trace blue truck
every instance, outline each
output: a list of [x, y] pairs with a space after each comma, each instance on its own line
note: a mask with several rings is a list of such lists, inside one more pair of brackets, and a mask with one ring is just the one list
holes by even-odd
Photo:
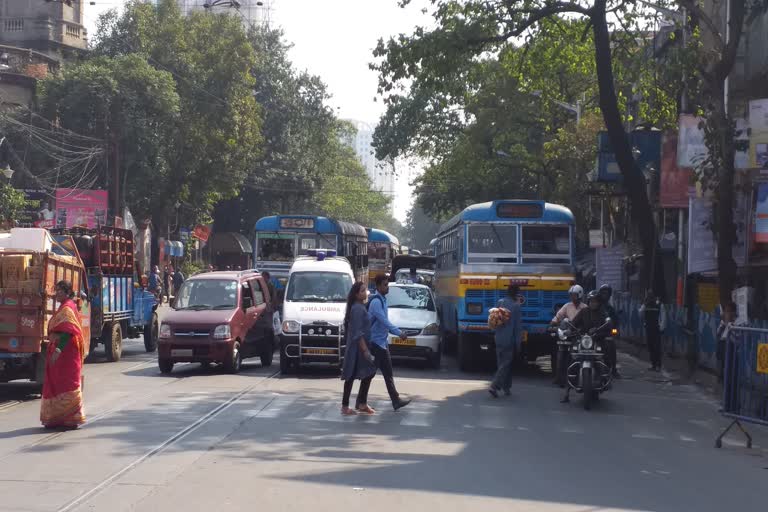
[[141, 288], [138, 280], [134, 273], [134, 255], [133, 236], [131, 231], [112, 227], [101, 227], [97, 229], [69, 229], [56, 231], [55, 237], [71, 238], [86, 268], [91, 312], [91, 353], [102, 343], [108, 361], [120, 361], [123, 339], [143, 336], [146, 352], [156, 351], [159, 330], [159, 324], [156, 311], [158, 303], [154, 294]]

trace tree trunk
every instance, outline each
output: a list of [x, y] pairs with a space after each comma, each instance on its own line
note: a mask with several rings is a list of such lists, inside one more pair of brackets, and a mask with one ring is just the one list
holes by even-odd
[[737, 277], [737, 266], [733, 256], [733, 248], [737, 238], [733, 212], [735, 200], [734, 193], [734, 178], [735, 172], [734, 163], [735, 149], [733, 124], [726, 111], [724, 96], [724, 83], [719, 81], [712, 89], [714, 101], [714, 110], [712, 114], [714, 127], [717, 131], [717, 147], [709, 149], [722, 153], [710, 160], [718, 166], [716, 170], [718, 185], [714, 212], [717, 236], [719, 296], [721, 306], [731, 301], [731, 293], [735, 286]]
[[631, 207], [631, 220], [637, 227], [643, 251], [644, 261], [641, 277], [642, 284], [646, 290], [653, 289], [657, 295], [663, 295], [663, 290], [659, 288], [661, 268], [657, 263], [658, 259], [656, 227], [648, 196], [644, 175], [638, 167], [633, 155], [629, 138], [624, 129], [618, 103], [614, 80], [610, 37], [606, 17], [606, 0], [596, 0], [591, 17], [595, 42], [596, 69], [599, 89], [599, 102], [607, 132], [623, 179], [624, 185]]

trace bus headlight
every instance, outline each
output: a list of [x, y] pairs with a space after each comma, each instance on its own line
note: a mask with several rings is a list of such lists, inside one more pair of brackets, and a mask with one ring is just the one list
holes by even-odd
[[474, 315], [478, 315], [482, 314], [483, 310], [483, 305], [480, 303], [467, 303], [466, 309], [468, 314]]
[[288, 333], [295, 333], [299, 331], [299, 327], [300, 327], [298, 322], [290, 320], [288, 320], [283, 322], [282, 327], [283, 332]]

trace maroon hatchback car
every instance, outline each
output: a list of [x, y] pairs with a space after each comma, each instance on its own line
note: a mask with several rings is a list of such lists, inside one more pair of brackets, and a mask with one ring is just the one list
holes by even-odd
[[196, 275], [184, 282], [170, 311], [163, 316], [158, 343], [158, 364], [162, 373], [171, 373], [175, 363], [196, 362], [206, 366], [212, 363], [222, 363], [227, 372], [238, 373], [244, 358], [259, 357], [263, 366], [271, 366], [276, 345], [276, 339], [272, 320], [274, 308], [265, 280], [255, 271], [233, 272], [212, 272]]

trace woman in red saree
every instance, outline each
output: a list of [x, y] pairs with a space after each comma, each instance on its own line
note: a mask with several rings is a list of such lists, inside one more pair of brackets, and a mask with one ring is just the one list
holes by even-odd
[[60, 303], [59, 309], [50, 321], [48, 330], [49, 342], [46, 358], [46, 364], [41, 407], [41, 421], [45, 428], [76, 428], [85, 422], [81, 384], [81, 375], [84, 360], [87, 354], [77, 305], [73, 299], [74, 295], [71, 283], [67, 281], [60, 281], [56, 286], [56, 301]]

